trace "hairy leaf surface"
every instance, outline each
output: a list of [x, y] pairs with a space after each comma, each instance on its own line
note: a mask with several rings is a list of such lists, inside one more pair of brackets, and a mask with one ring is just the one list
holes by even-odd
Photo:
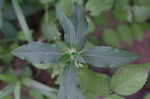
[[12, 53], [13, 54], [18, 57], [22, 59], [24, 59], [31, 62], [31, 63], [36, 64], [41, 64], [52, 63], [50, 62], [54, 63], [58, 62], [61, 55], [61, 51], [54, 45], [51, 45], [47, 43], [37, 42], [33, 42], [28, 44], [27, 44], [20, 47], [14, 50]]
[[79, 87], [79, 78], [78, 78], [79, 76], [75, 67], [76, 66], [71, 65], [67, 67], [64, 72], [62, 82], [60, 85], [60, 89], [58, 95], [58, 99], [84, 99], [84, 96], [83, 96], [81, 91]]
[[130, 62], [131, 62], [136, 59], [137, 59], [137, 55], [136, 55], [132, 53], [130, 53], [126, 51], [120, 50], [115, 48], [100, 46], [96, 46], [96, 47], [88, 49], [83, 53], [83, 55], [87, 63], [97, 67], [116, 67], [124, 65], [129, 63]]
[[84, 33], [87, 32], [87, 24], [85, 16], [85, 13], [82, 7], [78, 5], [76, 5], [74, 9], [73, 20], [73, 22], [66, 16], [65, 15], [60, 9], [61, 8], [57, 7], [57, 16], [60, 22], [60, 23], [63, 27], [65, 34], [65, 41], [72, 46], [76, 46], [80, 47], [84, 45], [85, 41]]

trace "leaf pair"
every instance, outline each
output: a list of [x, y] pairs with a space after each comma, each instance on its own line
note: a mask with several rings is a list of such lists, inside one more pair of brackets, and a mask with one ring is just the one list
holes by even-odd
[[[98, 46], [96, 47], [85, 50], [82, 54], [83, 57], [85, 61], [79, 60], [80, 62], [84, 62], [92, 65], [98, 67], [117, 67], [128, 63], [138, 58], [137, 57], [135, 54], [127, 52], [128, 51], [124, 51], [117, 49], [112, 48], [110, 47]], [[19, 48], [18, 48], [12, 52], [14, 55], [20, 57], [22, 59], [28, 60], [29, 61], [34, 64], [41, 64], [54, 63], [58, 63], [61, 56], [63, 54], [60, 49], [58, 49], [55, 45], [51, 45], [46, 43], [36, 42], [32, 42], [32, 43], [25, 45]]]
[[[133, 94], [140, 90], [144, 86], [146, 82], [148, 77], [148, 73], [150, 65], [150, 64], [146, 64], [134, 65], [133, 64], [121, 68], [117, 70], [117, 71], [111, 78], [108, 76], [104, 74], [94, 72], [90, 70], [86, 69], [80, 71], [80, 84], [81, 88], [84, 93], [84, 94], [87, 98], [88, 99], [96, 99], [96, 96], [100, 96], [105, 97], [102, 99], [125, 99], [122, 97], [120, 97], [116, 95], [124, 96], [128, 96]], [[110, 95], [113, 93], [115, 95]], [[91, 84], [92, 82], [92, 86], [90, 86]], [[90, 97], [92, 98], [89, 98]]]

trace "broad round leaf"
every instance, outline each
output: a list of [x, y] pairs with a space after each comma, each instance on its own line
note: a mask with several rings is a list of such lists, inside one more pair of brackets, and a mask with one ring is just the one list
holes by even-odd
[[119, 41], [118, 38], [119, 38], [118, 34], [115, 30], [109, 29], [105, 29], [103, 36], [103, 38], [106, 44], [107, 43], [109, 45], [114, 46], [118, 46], [119, 45]]
[[86, 3], [86, 8], [89, 12], [90, 10], [90, 12], [92, 16], [96, 16], [100, 15], [103, 11], [106, 11], [111, 9], [113, 4], [113, 0], [88, 0], [87, 5]]
[[[109, 93], [109, 77], [106, 75], [94, 72], [90, 70], [86, 69], [82, 70], [80, 72], [80, 85], [82, 90], [88, 99], [89, 95], [91, 97], [94, 97], [90, 99], [96, 99], [96, 96], [107, 96]], [[92, 83], [92, 87], [91, 85]]]
[[148, 76], [148, 71], [147, 66], [149, 66], [149, 64], [144, 64], [146, 65], [130, 65], [126, 67], [119, 69], [115, 75], [113, 75], [111, 84], [112, 90], [118, 94], [126, 96], [131, 95], [135, 93], [141, 89], [141, 87], [142, 89], [144, 85], [147, 80]]
[[60, 0], [60, 2], [59, 2], [61, 7], [62, 7], [63, 10], [66, 15], [69, 16], [71, 15], [73, 9], [74, 3], [83, 4], [83, 0]]
[[134, 36], [133, 36], [136, 40], [141, 41], [143, 40], [144, 36], [144, 31], [140, 25], [138, 24], [134, 24], [136, 23], [132, 24], [132, 27], [131, 28]]
[[126, 21], [128, 16], [128, 12], [124, 9], [117, 8], [113, 10], [113, 14], [116, 19], [120, 22]]
[[117, 29], [118, 32], [119, 40], [125, 42], [129, 44], [132, 44], [133, 37], [131, 29], [126, 25], [119, 25]]
[[60, 38], [60, 34], [58, 29], [55, 23], [51, 22], [50, 23], [50, 19], [47, 23], [44, 19], [41, 25], [41, 30], [45, 38], [51, 40], [55, 40]]
[[113, 12], [114, 17], [120, 22], [125, 21], [127, 19], [128, 15], [127, 7], [128, 9], [130, 2], [129, 4], [129, 0], [115, 0]]
[[93, 22], [94, 21], [96, 25], [101, 26], [108, 26], [109, 22], [108, 18], [105, 12], [102, 13], [102, 14], [98, 16], [94, 16], [93, 18]]

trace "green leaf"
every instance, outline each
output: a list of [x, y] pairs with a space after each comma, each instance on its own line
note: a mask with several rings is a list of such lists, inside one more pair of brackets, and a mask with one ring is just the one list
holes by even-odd
[[118, 46], [119, 44], [119, 42], [118, 37], [119, 39], [118, 35], [118, 34], [115, 30], [111, 29], [105, 29], [103, 36], [103, 38], [106, 44], [113, 46]]
[[112, 7], [114, 0], [88, 0], [87, 5], [86, 3], [86, 8], [89, 12], [90, 10], [91, 15], [94, 16], [98, 16], [99, 15], [104, 11], [110, 10]]
[[4, 1], [5, 0], [0, 0], [0, 8], [2, 8]]
[[52, 64], [48, 63], [50, 64], [34, 64], [35, 67], [39, 69], [46, 70], [52, 66], [56, 65], [57, 64]]
[[[109, 93], [109, 77], [107, 75], [98, 73], [92, 71], [87, 69], [84, 69], [80, 71], [80, 85], [82, 90], [88, 99], [89, 95], [91, 97], [94, 97], [90, 99], [96, 99], [96, 96], [107, 96]], [[92, 83], [92, 87], [91, 85]]]
[[37, 42], [31, 42], [31, 43], [24, 45], [16, 49], [12, 52], [12, 54], [22, 59], [24, 59], [33, 63], [34, 64], [43, 64], [52, 63], [50, 62], [54, 63], [58, 62], [61, 55], [61, 53], [59, 49], [54, 45], [51, 45], [47, 43]]
[[60, 0], [60, 2], [59, 2], [61, 7], [62, 7], [64, 13], [68, 16], [70, 16], [72, 12], [74, 4], [74, 3], [83, 4], [83, 0]]
[[117, 29], [118, 33], [120, 39], [118, 40], [123, 41], [129, 44], [132, 44], [133, 38], [132, 32], [130, 28], [128, 27], [130, 26], [124, 25], [119, 25]]
[[150, 99], [150, 94], [148, 94], [143, 98], [146, 99]]
[[93, 18], [93, 22], [94, 21], [96, 25], [101, 26], [108, 26], [109, 22], [108, 23], [108, 18], [106, 14], [107, 13], [102, 13], [102, 14], [98, 16], [94, 16]]
[[115, 0], [115, 6], [114, 4], [115, 8], [122, 9], [126, 9], [129, 4], [130, 4], [130, 0], [120, 0], [122, 1], [118, 0]]
[[65, 33], [65, 35], [69, 36], [67, 37], [65, 37], [66, 42], [70, 44], [74, 44], [74, 39], [73, 34], [77, 34], [75, 32], [75, 26], [74, 28], [73, 24], [70, 19], [66, 16], [65, 15], [60, 9], [57, 5], [57, 9], [56, 7], [57, 11], [56, 9], [58, 20], [59, 18], [59, 21], [63, 28]]
[[84, 45], [85, 41], [85, 35], [84, 37], [85, 32], [89, 31], [88, 30], [87, 27], [87, 23], [86, 21], [84, 9], [79, 5], [76, 4], [74, 8], [74, 9], [73, 13], [74, 11], [73, 17], [74, 15], [73, 20], [73, 22], [70, 21], [68, 17], [64, 15], [64, 13], [59, 9], [61, 8], [57, 7], [57, 16], [65, 32], [65, 40], [69, 45], [74, 46], [82, 47]]
[[[21, 6], [24, 14], [25, 16], [29, 16], [41, 10], [41, 7], [36, 5], [30, 4], [26, 4]], [[4, 18], [8, 19], [9, 20], [16, 20], [17, 18], [13, 8], [12, 5], [8, 5], [8, 7], [5, 7], [3, 13]]]
[[0, 74], [0, 80], [8, 83], [16, 82], [17, 80], [17, 79], [14, 75], [6, 74]]
[[14, 93], [15, 99], [21, 99], [21, 83], [19, 82], [17, 82], [15, 86]]
[[8, 86], [1, 90], [0, 93], [0, 99], [2, 99], [7, 96], [11, 94], [12, 93], [14, 89], [14, 85], [8, 85]]
[[149, 5], [150, 1], [148, 0], [137, 0], [133, 1], [134, 3], [135, 4], [141, 6], [149, 7]]
[[17, 16], [18, 21], [20, 26], [23, 31], [25, 39], [29, 42], [33, 41], [32, 34], [32, 33], [27, 24], [25, 17], [21, 8], [19, 4], [19, 1], [15, 0], [12, 0], [12, 4], [14, 8], [15, 12]]
[[7, 96], [2, 98], [0, 99], [12, 99], [12, 96]]
[[51, 92], [43, 90], [38, 90], [38, 92], [39, 92], [43, 95], [49, 98], [50, 99], [57, 99], [57, 93], [55, 92]]
[[135, 23], [131, 25], [133, 26], [131, 27], [133, 34], [133, 36], [136, 40], [141, 41], [143, 40], [144, 36], [144, 31], [140, 25]]
[[96, 28], [96, 27], [93, 21], [88, 17], [87, 16], [88, 28], [88, 33], [87, 31], [86, 36], [88, 34], [92, 34], [92, 32], [94, 32]]
[[29, 67], [25, 67], [21, 69], [23, 70], [22, 71], [20, 75], [22, 77], [31, 77], [32, 75], [32, 71]]
[[38, 82], [31, 79], [26, 78], [26, 79], [23, 80], [23, 83], [27, 86], [32, 88], [46, 91], [53, 92], [57, 92], [57, 90], [53, 88], [51, 88], [43, 84]]
[[128, 15], [127, 7], [128, 9], [130, 2], [129, 4], [129, 0], [115, 0], [113, 12], [114, 17], [120, 22], [125, 21], [127, 19]]
[[[3, 20], [3, 23], [1, 29], [0, 27], [0, 31], [4, 33], [5, 40], [15, 40], [17, 36], [17, 30], [15, 26], [13, 24], [6, 20]], [[8, 28], [9, 28], [9, 29], [8, 30]]]
[[145, 84], [147, 80], [148, 76], [148, 68], [150, 65], [148, 64], [141, 64], [139, 65], [130, 65], [126, 67], [124, 67], [118, 70], [116, 74], [114, 76], [113, 74], [111, 85], [113, 91], [118, 94], [126, 96], [131, 95], [135, 93], [141, 89]]
[[121, 22], [126, 21], [128, 16], [128, 12], [126, 10], [118, 8], [117, 8], [113, 10], [113, 14], [114, 16], [117, 20], [117, 21]]
[[31, 96], [36, 99], [45, 99], [44, 96], [40, 95], [42, 94], [35, 90], [29, 90], [29, 92], [30, 96]]
[[3, 22], [4, 21], [3, 17], [3, 13], [4, 12], [0, 11], [0, 28], [2, 28]]
[[27, 86], [36, 90], [42, 94], [53, 99], [57, 98], [56, 97], [56, 95], [55, 95], [57, 91], [56, 89], [52, 88], [51, 88], [48, 86], [38, 82], [31, 79], [25, 78], [27, 79], [23, 79], [23, 83]]
[[75, 29], [76, 33], [82, 37], [83, 39], [84, 37], [84, 33], [88, 32], [88, 25], [86, 17], [86, 14], [84, 9], [81, 5], [75, 4], [73, 11], [73, 16], [72, 14], [73, 19], [72, 17], [73, 21], [72, 19]]
[[55, 40], [60, 38], [60, 33], [55, 23], [49, 20], [45, 20], [45, 19], [46, 15], [42, 21], [41, 28], [41, 30], [45, 38], [51, 40]]
[[126, 99], [120, 96], [115, 95], [111, 95], [103, 98], [106, 99]]
[[58, 95], [58, 99], [84, 99], [84, 96], [83, 96], [81, 91], [79, 87], [79, 76], [77, 71], [74, 65], [69, 65], [64, 71], [64, 72], [61, 84], [60, 85], [60, 89]]
[[132, 53], [115, 48], [100, 46], [96, 46], [96, 47], [85, 50], [85, 52], [83, 52], [83, 55], [87, 63], [97, 67], [116, 67], [124, 65], [129, 63], [130, 62], [131, 62], [138, 58], [138, 56]]
[[[75, 4], [73, 11], [73, 15], [71, 16], [73, 16], [72, 21], [74, 25], [76, 34], [75, 33], [76, 42], [77, 44], [75, 45], [79, 45], [77, 46], [82, 45], [82, 47], [85, 43], [85, 33], [89, 32], [88, 31], [88, 25], [87, 21], [86, 14], [83, 7], [81, 5]], [[67, 33], [66, 35], [66, 39], [67, 39], [69, 35]]]
[[139, 24], [142, 29], [144, 30], [148, 30], [150, 26], [150, 24], [146, 22], [145, 23]]
[[40, 3], [44, 5], [49, 4], [55, 1], [56, 0], [38, 0]]
[[149, 10], [150, 12], [150, 8], [148, 8], [144, 6], [135, 6], [137, 5], [133, 6], [133, 10], [134, 18], [136, 22], [140, 22], [140, 23], [145, 21], [150, 17]]

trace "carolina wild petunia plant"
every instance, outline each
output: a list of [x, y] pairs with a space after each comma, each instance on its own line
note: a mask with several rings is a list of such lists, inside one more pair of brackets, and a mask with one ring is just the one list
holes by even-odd
[[[106, 99], [123, 99], [123, 97], [117, 95], [118, 90], [116, 91], [114, 87], [110, 88], [103, 88], [106, 86], [101, 83], [106, 84], [112, 80], [104, 74], [99, 75], [99, 74], [91, 70], [91, 68], [95, 67], [100, 68], [114, 68], [122, 66], [127, 64], [133, 61], [138, 58], [138, 56], [132, 53], [115, 48], [108, 47], [102, 46], [95, 46], [91, 44], [86, 40], [86, 36], [85, 35], [87, 31], [88, 33], [88, 26], [86, 18], [86, 13], [84, 9], [81, 5], [77, 4], [75, 4], [73, 10], [72, 16], [70, 17], [65, 16], [65, 15], [58, 4], [56, 8], [57, 17], [61, 26], [62, 26], [64, 33], [64, 37], [60, 40], [52, 44], [37, 41], [33, 41], [18, 48], [13, 51], [12, 54], [37, 66], [43, 66], [43, 68], [50, 64], [51, 66], [45, 69], [52, 68], [55, 76], [59, 76], [58, 84], [59, 84], [57, 99], [96, 99], [96, 96], [100, 96], [101, 94], [100, 92], [105, 93], [101, 95], [115, 97], [113, 98], [103, 98]], [[109, 91], [106, 94], [105, 91]], [[139, 90], [138, 88], [137, 90], [133, 90], [135, 91]], [[88, 83], [91, 82], [91, 85]], [[143, 86], [141, 83], [141, 87]], [[126, 94], [124, 95], [128, 95], [130, 94]], [[140, 70], [142, 69], [137, 69]]]

